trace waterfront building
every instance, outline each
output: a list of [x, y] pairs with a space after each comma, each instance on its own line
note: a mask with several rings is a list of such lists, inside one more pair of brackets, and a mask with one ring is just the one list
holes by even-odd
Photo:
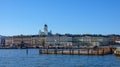
[[80, 36], [75, 36], [73, 37], [73, 41], [74, 45], [83, 46], [96, 46], [105, 45], [109, 45], [109, 38], [102, 36], [95, 36], [93, 35], [89, 36], [85, 35], [87, 36], [81, 35], [82, 36], [78, 35]]
[[116, 45], [120, 43], [119, 40], [120, 42], [120, 35], [109, 35], [110, 41], [111, 46], [112, 45]]
[[2, 36], [0, 34], [0, 46], [2, 42]]
[[81, 40], [80, 40], [82, 36], [80, 35], [73, 35], [73, 45], [76, 46], [82, 46], [83, 44]]
[[23, 35], [18, 35], [20, 36], [12, 36], [5, 39], [5, 45], [8, 46], [12, 46], [10, 47], [15, 46], [17, 47], [22, 45], [22, 43], [25, 48], [26, 46], [29, 47], [35, 47], [39, 46], [37, 47], [42, 46], [42, 42], [44, 38], [44, 36], [34, 35], [25, 35], [27, 36]]
[[50, 36], [46, 36], [46, 40], [45, 38], [46, 42], [45, 40], [46, 43], [44, 44], [48, 45], [57, 46], [55, 45], [60, 46], [72, 46], [72, 37], [71, 36], [63, 35], [54, 35]]
[[4, 45], [5, 44], [5, 40], [6, 36], [4, 36], [0, 35], [0, 45]]
[[119, 40], [114, 41], [118, 44], [120, 44], [120, 40], [118, 41]]

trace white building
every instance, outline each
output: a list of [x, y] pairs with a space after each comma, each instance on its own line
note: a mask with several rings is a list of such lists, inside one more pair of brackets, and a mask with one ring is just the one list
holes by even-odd
[[48, 30], [48, 26], [45, 24], [42, 32], [40, 29], [38, 33], [40, 35], [47, 35], [52, 34], [51, 30], [49, 33]]
[[115, 41], [115, 42], [120, 44], [120, 41]]
[[95, 46], [99, 46], [102, 45], [100, 46], [105, 45], [109, 45], [109, 38], [100, 36], [77, 36], [73, 38], [74, 45], [84, 45]]
[[53, 35], [51, 36], [47, 36], [46, 39], [46, 44], [51, 45], [55, 45], [68, 46], [72, 45], [72, 37], [63, 35]]

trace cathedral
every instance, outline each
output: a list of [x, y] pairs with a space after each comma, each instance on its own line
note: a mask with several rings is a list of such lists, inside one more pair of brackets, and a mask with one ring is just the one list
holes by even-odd
[[51, 35], [52, 33], [52, 31], [48, 32], [48, 28], [47, 24], [45, 24], [43, 30], [44, 31], [39, 30], [38, 35]]

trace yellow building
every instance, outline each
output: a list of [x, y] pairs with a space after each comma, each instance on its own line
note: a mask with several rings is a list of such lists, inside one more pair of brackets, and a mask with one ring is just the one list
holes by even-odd
[[12, 36], [5, 39], [5, 45], [10, 46], [14, 46], [12, 45], [17, 46], [21, 46], [19, 45], [24, 44], [24, 46], [33, 47], [40, 46], [44, 43], [42, 42], [46, 40], [42, 40], [46, 38], [43, 36], [33, 35], [27, 36], [21, 35], [19, 36]]

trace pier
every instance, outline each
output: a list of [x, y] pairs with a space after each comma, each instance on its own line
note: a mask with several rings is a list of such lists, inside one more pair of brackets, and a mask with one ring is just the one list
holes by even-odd
[[66, 49], [62, 48], [63, 49], [59, 48], [53, 48], [55, 49], [48, 48], [40, 49], [39, 53], [42, 54], [63, 54], [76, 55], [103, 55], [112, 54], [114, 52], [112, 47], [110, 47], [106, 46], [108, 47], [104, 47], [92, 48], [88, 47], [84, 48], [83, 47], [79, 48], [64, 48]]

